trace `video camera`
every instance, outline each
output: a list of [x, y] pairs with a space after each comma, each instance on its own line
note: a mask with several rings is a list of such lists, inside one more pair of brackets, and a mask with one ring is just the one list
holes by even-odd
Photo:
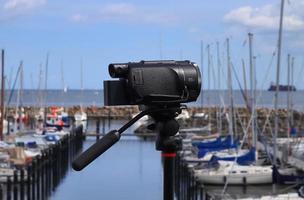
[[172, 196], [172, 190], [170, 189], [173, 184], [170, 180], [173, 176], [173, 163], [174, 152], [178, 151], [181, 147], [181, 143], [179, 138], [175, 137], [179, 129], [179, 125], [175, 118], [181, 111], [182, 107], [181, 103], [194, 101], [199, 97], [201, 86], [201, 78], [199, 69], [197, 65], [189, 61], [142, 61], [136, 62], [109, 64], [109, 73], [111, 77], [120, 79], [115, 81], [104, 81], [104, 101], [106, 106], [119, 105], [144, 105], [145, 109], [117, 130], [113, 130], [108, 133], [102, 138], [80, 155], [73, 163], [73, 168], [78, 171], [81, 170], [118, 141], [120, 140], [121, 134], [143, 116], [148, 115], [152, 117], [155, 121], [158, 134], [156, 141], [156, 149], [162, 151], [168, 162], [165, 162], [165, 174], [170, 174], [164, 179], [167, 181], [165, 185], [169, 187], [169, 192], [164, 192], [164, 194], [168, 194]]
[[170, 61], [146, 61], [123, 63], [114, 63], [109, 65], [109, 73], [112, 78], [119, 78], [119, 80], [111, 81], [104, 81], [104, 101], [106, 106], [119, 105], [174, 105], [187, 102], [194, 101], [197, 99], [200, 93], [201, 85], [201, 78], [199, 69], [197, 65], [189, 61]]

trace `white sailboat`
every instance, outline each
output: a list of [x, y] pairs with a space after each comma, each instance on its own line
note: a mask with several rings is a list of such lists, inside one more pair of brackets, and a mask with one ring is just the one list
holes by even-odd
[[201, 183], [205, 184], [224, 185], [227, 181], [231, 185], [247, 185], [264, 184], [268, 184], [272, 183], [272, 166], [240, 166], [230, 161], [219, 161], [219, 168], [204, 169], [194, 170], [194, 174], [197, 180]]
[[300, 200], [304, 198], [300, 197], [298, 193], [288, 193], [286, 194], [270, 195], [260, 197], [256, 198], [243, 198], [239, 200]]

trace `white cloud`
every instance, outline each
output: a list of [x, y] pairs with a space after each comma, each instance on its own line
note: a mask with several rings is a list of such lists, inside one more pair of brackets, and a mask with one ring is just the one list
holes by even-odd
[[75, 22], [86, 22], [88, 20], [88, 16], [80, 14], [74, 14], [73, 16], [72, 14], [71, 20]]
[[[224, 21], [240, 25], [247, 27], [256, 29], [269, 30], [277, 30], [279, 26], [279, 13], [280, 9], [279, 5], [267, 5], [260, 7], [256, 8], [249, 6], [241, 7], [231, 11], [224, 16]], [[297, 5], [290, 6], [286, 5], [286, 9], [284, 17], [284, 30], [291, 31], [298, 31], [304, 29], [304, 17], [302, 12], [296, 12], [296, 7], [298, 11], [299, 7], [301, 7], [303, 11], [304, 7], [303, 2], [299, 1], [293, 1], [293, 4]]]
[[109, 16], [119, 16], [123, 15], [125, 16], [134, 15], [137, 10], [137, 9], [134, 5], [125, 3], [119, 3], [115, 4], [110, 4], [103, 6], [100, 10], [101, 14]]
[[171, 24], [177, 22], [177, 16], [172, 14], [173, 13], [169, 14], [158, 10], [154, 10], [151, 8], [145, 7], [141, 7], [134, 4], [126, 3], [113, 3], [109, 4], [106, 4], [88, 13], [90, 14], [83, 14], [79, 13], [72, 15], [71, 19], [75, 22], [107, 22], [130, 23], [144, 23]]
[[47, 0], [7, 0], [4, 4], [3, 6], [4, 10], [13, 11], [24, 11], [33, 9], [41, 6], [46, 4]]
[[2, 4], [0, 1], [0, 21], [9, 21], [16, 18], [17, 17], [22, 16], [28, 14], [32, 14], [34, 11], [43, 6], [47, 3], [47, 0], [6, 0], [3, 2], [2, 0]]

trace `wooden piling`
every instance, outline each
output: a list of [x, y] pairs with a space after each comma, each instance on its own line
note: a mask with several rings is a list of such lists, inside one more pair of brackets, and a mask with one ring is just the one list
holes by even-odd
[[96, 140], [99, 140], [100, 128], [100, 121], [99, 117], [96, 121]]
[[24, 169], [21, 169], [20, 172], [20, 199], [22, 200], [26, 199], [24, 198], [25, 194], [25, 189], [24, 176], [25, 172], [24, 174]]
[[41, 199], [44, 199], [45, 197], [45, 152], [43, 149], [42, 153], [41, 162]]
[[40, 200], [40, 181], [41, 175], [40, 170], [41, 172], [40, 168], [41, 170], [41, 158], [39, 155], [37, 158], [37, 165], [35, 166], [37, 166], [36, 170], [37, 168], [36, 172], [37, 170], [37, 175], [36, 179], [37, 181], [36, 180], [37, 190], [37, 199]]
[[13, 181], [13, 198], [14, 200], [18, 200], [18, 171], [16, 170], [14, 170]]
[[0, 198], [3, 199], [4, 199], [3, 192], [3, 184], [0, 184]]
[[31, 182], [32, 170], [31, 165], [28, 165], [27, 168], [27, 184], [26, 182], [27, 186], [27, 190], [26, 188], [27, 192], [26, 190], [27, 196], [27, 200], [31, 200]]
[[32, 200], [35, 200], [36, 198], [36, 183], [35, 185], [36, 179], [36, 161], [37, 160], [33, 159], [32, 164], [32, 177], [31, 186], [32, 192], [31, 197], [32, 195]]
[[102, 134], [106, 134], [105, 131], [105, 118], [102, 118]]
[[108, 114], [108, 118], [107, 116], [108, 120], [108, 129], [110, 129], [111, 123], [111, 109], [109, 109]]
[[11, 178], [9, 175], [7, 178], [7, 196], [6, 194], [7, 200], [11, 200], [12, 198], [11, 194], [12, 196], [12, 185]]

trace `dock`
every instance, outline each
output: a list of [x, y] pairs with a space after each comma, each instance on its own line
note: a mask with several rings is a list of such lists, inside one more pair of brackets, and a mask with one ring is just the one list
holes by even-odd
[[82, 150], [83, 140], [84, 139], [82, 126], [78, 127], [74, 127], [70, 132], [55, 143], [48, 146], [42, 150], [42, 154], [35, 157], [24, 165], [21, 165], [16, 168], [12, 169], [1, 174], [0, 179], [0, 195], [1, 199], [14, 200], [34, 200], [47, 199], [58, 185], [69, 169], [70, 162], [74, 159], [78, 152]]

